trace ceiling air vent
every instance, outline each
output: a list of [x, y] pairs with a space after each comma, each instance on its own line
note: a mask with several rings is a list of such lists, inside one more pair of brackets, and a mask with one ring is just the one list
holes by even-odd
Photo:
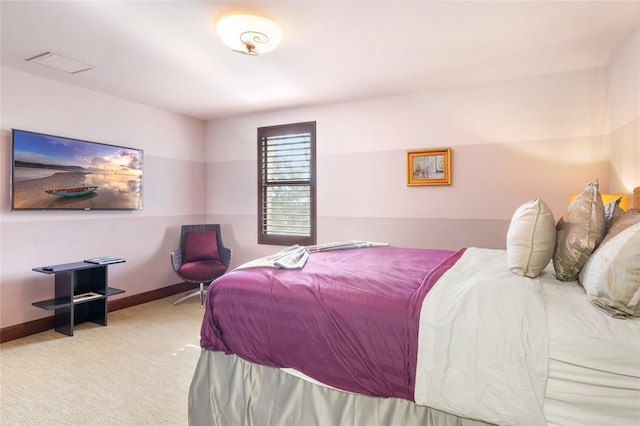
[[26, 60], [29, 62], [34, 62], [52, 68], [72, 74], [76, 74], [95, 69], [95, 67], [51, 52], [47, 52]]

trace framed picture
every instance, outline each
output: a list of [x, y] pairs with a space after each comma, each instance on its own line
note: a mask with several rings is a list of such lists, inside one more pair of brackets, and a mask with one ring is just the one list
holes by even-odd
[[451, 185], [451, 148], [441, 148], [439, 149], [417, 150], [407, 151], [407, 186], [436, 185]]

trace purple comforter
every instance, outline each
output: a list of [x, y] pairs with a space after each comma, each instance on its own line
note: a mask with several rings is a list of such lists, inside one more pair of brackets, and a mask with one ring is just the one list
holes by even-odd
[[463, 252], [387, 247], [312, 252], [302, 271], [261, 268], [234, 271], [218, 279], [209, 287], [201, 333], [201, 345], [204, 349], [235, 354], [251, 362], [269, 366], [294, 368], [324, 383], [344, 390], [370, 395], [414, 400], [414, 386], [417, 358], [419, 316], [423, 299], [442, 274], [457, 261]]

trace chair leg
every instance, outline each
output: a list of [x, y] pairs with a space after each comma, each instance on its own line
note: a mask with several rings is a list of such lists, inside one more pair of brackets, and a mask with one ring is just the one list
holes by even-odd
[[204, 283], [200, 283], [200, 292], [199, 290], [200, 296], [200, 301], [201, 307], [204, 307], [204, 298], [206, 293], [206, 289], [204, 287]]
[[199, 289], [190, 292], [186, 294], [186, 295], [175, 302], [174, 301], [174, 306], [186, 300], [199, 295], [200, 297], [200, 301], [201, 307], [204, 307], [204, 298], [206, 294], [206, 288], [204, 287], [204, 283], [200, 283]]

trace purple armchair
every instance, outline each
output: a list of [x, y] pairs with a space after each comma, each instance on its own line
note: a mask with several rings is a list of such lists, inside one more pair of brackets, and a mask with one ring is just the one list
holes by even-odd
[[180, 246], [177, 250], [170, 253], [173, 269], [178, 276], [186, 282], [199, 284], [199, 289], [190, 292], [173, 304], [175, 305], [191, 297], [200, 296], [200, 304], [204, 307], [204, 299], [206, 292], [206, 287], [214, 280], [226, 272], [231, 262], [232, 250], [224, 246], [221, 237], [220, 224], [203, 224], [201, 225], [183, 225], [181, 231]]

